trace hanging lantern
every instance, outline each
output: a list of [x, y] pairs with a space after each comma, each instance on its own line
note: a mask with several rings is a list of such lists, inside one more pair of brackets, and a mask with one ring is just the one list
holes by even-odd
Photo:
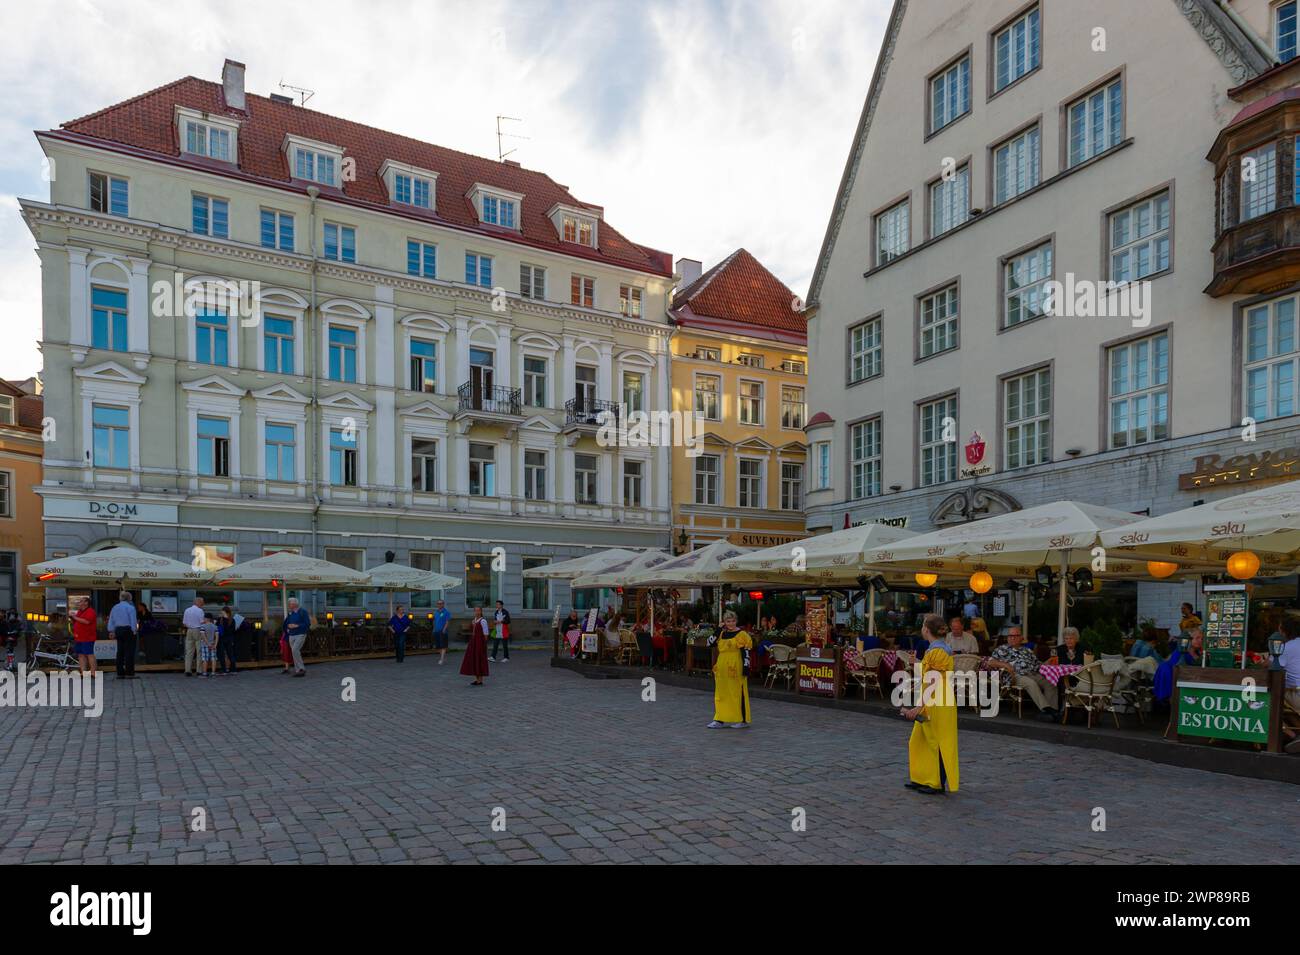
[[1151, 576], [1157, 579], [1161, 579], [1168, 578], [1178, 570], [1178, 565], [1172, 562], [1158, 561], [1148, 561], [1146, 566], [1148, 571]]
[[971, 575], [969, 582], [970, 587], [976, 594], [983, 594], [988, 592], [993, 586], [993, 580], [990, 574], [984, 571], [977, 571]]
[[1229, 556], [1226, 563], [1227, 572], [1233, 577], [1239, 580], [1247, 580], [1253, 577], [1258, 573], [1261, 563], [1259, 557], [1251, 551], [1243, 550]]
[[933, 587], [937, 581], [937, 574], [931, 573], [919, 572], [915, 574], [914, 578], [918, 586], [925, 588]]

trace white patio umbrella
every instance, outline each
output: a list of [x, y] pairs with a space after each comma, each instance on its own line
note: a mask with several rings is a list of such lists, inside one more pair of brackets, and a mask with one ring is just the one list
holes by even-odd
[[630, 586], [627, 582], [630, 578], [644, 571], [649, 571], [673, 559], [673, 555], [661, 550], [655, 550], [635, 554], [629, 558], [617, 561], [601, 569], [573, 578], [570, 583], [571, 589], [600, 589]]
[[295, 587], [317, 590], [364, 590], [371, 586], [371, 575], [327, 561], [291, 552], [280, 552], [229, 566], [212, 576], [217, 587], [244, 590], [266, 590], [279, 589], [282, 595], [282, 610], [287, 615], [287, 589]]
[[393, 593], [409, 593], [448, 589], [461, 586], [462, 580], [450, 576], [397, 563], [390, 562], [373, 568], [368, 571], [370, 578], [370, 589], [389, 593], [389, 610], [391, 618], [394, 608]]
[[118, 546], [80, 555], [58, 558], [28, 565], [32, 586], [107, 588], [117, 586], [133, 585], [154, 588], [190, 588], [206, 584], [212, 576], [208, 571], [195, 569], [192, 565], [168, 558], [154, 555], [129, 547]]
[[1254, 552], [1264, 566], [1285, 572], [1300, 563], [1300, 480], [1217, 500], [1139, 521], [1131, 525], [1102, 531], [1101, 546], [1140, 559], [1207, 565], [1221, 571], [1226, 560], [1234, 551], [1249, 550]]
[[639, 552], [622, 548], [611, 548], [590, 553], [577, 558], [527, 569], [522, 572], [523, 578], [544, 579], [571, 579], [585, 574], [599, 572], [614, 563], [634, 558]]

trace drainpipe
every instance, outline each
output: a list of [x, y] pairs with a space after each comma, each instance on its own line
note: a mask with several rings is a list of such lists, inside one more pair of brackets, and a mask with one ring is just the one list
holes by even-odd
[[[318, 536], [318, 525], [321, 500], [319, 494], [319, 431], [318, 368], [319, 357], [315, 347], [318, 339], [317, 328], [317, 259], [316, 236], [318, 187], [313, 185], [307, 188], [310, 206], [309, 220], [310, 284], [307, 338], [304, 351], [308, 358], [311, 379], [308, 424], [308, 436], [310, 487], [312, 509], [311, 514], [311, 557], [319, 557]], [[316, 616], [317, 591], [312, 590], [311, 615]]]
[[1275, 51], [1266, 44], [1245, 21], [1238, 12], [1231, 7], [1229, 0], [1216, 0], [1216, 4], [1219, 8], [1238, 28], [1249, 41], [1271, 65], [1276, 65], [1280, 62]]

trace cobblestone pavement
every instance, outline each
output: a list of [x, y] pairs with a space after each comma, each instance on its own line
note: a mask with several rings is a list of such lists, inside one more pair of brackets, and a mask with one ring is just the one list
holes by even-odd
[[[650, 704], [634, 680], [591, 680], [549, 667], [546, 653], [531, 651], [494, 667], [486, 687], [470, 689], [454, 657], [442, 668], [430, 657], [317, 665], [300, 681], [263, 671], [206, 680], [167, 674], [105, 684], [107, 704], [100, 720], [64, 710], [0, 709], [0, 862], [176, 863], [229, 862], [998, 862], [1282, 862], [1289, 852], [1300, 788], [1146, 763], [1129, 757], [976, 733], [961, 738], [961, 792], [943, 799], [905, 791], [907, 723], [784, 703], [758, 701], [752, 729], [709, 731], [711, 695], [662, 685]], [[194, 808], [206, 810], [207, 832], [189, 831]], [[357, 702], [342, 701], [341, 681], [355, 677]], [[1090, 829], [1094, 806], [1106, 809], [1106, 832]], [[806, 809], [807, 831], [792, 831], [793, 808]], [[493, 831], [493, 810], [504, 810], [505, 831]]]

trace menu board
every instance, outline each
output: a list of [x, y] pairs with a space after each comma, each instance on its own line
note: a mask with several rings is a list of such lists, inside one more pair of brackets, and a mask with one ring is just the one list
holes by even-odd
[[1227, 656], [1224, 651], [1240, 655], [1244, 668], [1248, 611], [1248, 598], [1244, 584], [1224, 584], [1220, 585], [1208, 585], [1204, 588], [1207, 602], [1205, 617], [1203, 624], [1204, 648], [1206, 655]]
[[806, 638], [809, 645], [817, 647], [824, 646], [828, 638], [828, 600], [823, 597], [810, 597], [805, 599], [805, 618]]

